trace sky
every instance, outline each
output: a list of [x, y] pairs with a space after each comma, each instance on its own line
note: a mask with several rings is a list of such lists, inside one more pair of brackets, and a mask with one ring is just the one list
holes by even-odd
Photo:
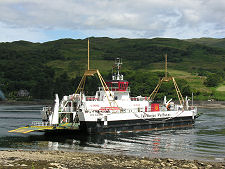
[[205, 37], [220, 38], [225, 38], [225, 0], [0, 0], [0, 42], [8, 42], [22, 40], [37, 42], [44, 42], [64, 38], [83, 39], [88, 37], [135, 38], [152, 38], [159, 37], [185, 39]]

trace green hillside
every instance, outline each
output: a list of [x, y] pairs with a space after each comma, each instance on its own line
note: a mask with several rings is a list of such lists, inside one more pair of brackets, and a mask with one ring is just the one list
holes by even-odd
[[[114, 59], [118, 57], [122, 58], [123, 62], [122, 72], [125, 74], [125, 78], [131, 82], [132, 94], [143, 95], [149, 95], [157, 83], [159, 77], [163, 77], [164, 61], [164, 54], [167, 53], [168, 57], [169, 74], [176, 77], [181, 86], [181, 90], [187, 95], [191, 95], [193, 91], [197, 99], [210, 99], [225, 100], [224, 90], [225, 58], [225, 48], [218, 48], [224, 44], [224, 39], [216, 39], [215, 41], [211, 39], [200, 39], [184, 40], [163, 38], [145, 39], [130, 39], [122, 38], [118, 39], [104, 38], [90, 38], [90, 51], [91, 61], [90, 59], [91, 68], [98, 68], [105, 78], [109, 80]], [[0, 43], [0, 88], [8, 98], [14, 99], [18, 99], [17, 92], [22, 89], [26, 90], [30, 92], [30, 99], [38, 98], [41, 99], [48, 99], [53, 97], [55, 92], [60, 94], [60, 96], [74, 92], [83, 72], [87, 67], [87, 39], [62, 39], [43, 43], [34, 43], [23, 41], [18, 41], [10, 43]], [[90, 84], [94, 85], [94, 80], [89, 80]], [[164, 87], [172, 88], [171, 83]], [[163, 94], [168, 94], [166, 89]], [[171, 93], [171, 97], [174, 97], [174, 93]], [[93, 88], [93, 86], [88, 87]]]
[[187, 39], [188, 42], [193, 42], [209, 46], [214, 47], [216, 47], [225, 49], [225, 38], [221, 39], [213, 38], [194, 38], [192, 39]]

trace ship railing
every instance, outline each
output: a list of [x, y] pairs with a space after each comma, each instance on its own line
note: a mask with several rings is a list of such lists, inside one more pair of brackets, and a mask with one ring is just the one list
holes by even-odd
[[50, 123], [49, 122], [37, 121], [33, 121], [32, 124], [32, 126], [50, 126]]
[[97, 98], [94, 96], [86, 96], [86, 101], [99, 101], [99, 98]]
[[132, 113], [143, 112], [148, 112], [152, 109], [148, 107], [136, 107], [138, 108], [134, 108], [124, 109], [120, 112], [123, 113], [129, 113], [134, 112]]
[[172, 106], [168, 109], [163, 105], [160, 105], [159, 107], [159, 111], [178, 111], [182, 110], [182, 107], [180, 105], [176, 105]]
[[59, 112], [59, 113], [72, 112], [76, 111], [76, 108], [74, 107], [64, 107], [62, 110], [60, 107]]
[[130, 97], [131, 101], [142, 101], [147, 100], [147, 97]]
[[[108, 87], [110, 91], [123, 91], [121, 92], [127, 91], [125, 92], [130, 92], [130, 87], [128, 87], [125, 89], [121, 89], [118, 87]], [[104, 88], [103, 87], [99, 87], [99, 91], [104, 91]]]

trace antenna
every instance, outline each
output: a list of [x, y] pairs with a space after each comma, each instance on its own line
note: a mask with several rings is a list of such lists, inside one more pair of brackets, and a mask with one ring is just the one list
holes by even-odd
[[[112, 67], [118, 69], [115, 71], [118, 71], [114, 73], [116, 74], [112, 73], [112, 80], [123, 80], [123, 75], [120, 75], [120, 70], [121, 66], [119, 65], [122, 65], [122, 59], [118, 58], [116, 58], [115, 61], [115, 65], [116, 66]], [[113, 70], [112, 71], [113, 73]]]
[[88, 39], [88, 71], [89, 69], [89, 37]]

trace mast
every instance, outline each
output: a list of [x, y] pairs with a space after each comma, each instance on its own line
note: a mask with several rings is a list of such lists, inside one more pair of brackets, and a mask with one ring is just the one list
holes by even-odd
[[88, 71], [89, 69], [89, 37], [88, 39]]
[[168, 77], [167, 66], [167, 52], [165, 55], [165, 77], [162, 78], [159, 82], [155, 89], [153, 91], [148, 98], [148, 100], [149, 100], [153, 101], [160, 88], [162, 83], [164, 82], [168, 82], [172, 80], [177, 94], [181, 106], [184, 106], [184, 100], [179, 88], [174, 78], [175, 77]]
[[167, 80], [167, 52], [165, 55], [165, 77]]
[[[84, 93], [84, 91], [86, 79], [89, 76], [95, 76], [93, 75], [97, 74], [103, 88], [106, 94], [106, 96], [111, 107], [112, 107], [112, 103], [116, 103], [114, 104], [117, 108], [118, 106], [114, 98], [114, 97], [108, 87], [100, 73], [98, 69], [89, 69], [90, 64], [89, 59], [89, 37], [88, 39], [88, 70], [85, 71], [83, 76], [74, 94], [76, 95], [76, 94], [80, 93]], [[110, 97], [111, 95], [112, 99]], [[108, 90], [108, 94], [107, 92]]]

